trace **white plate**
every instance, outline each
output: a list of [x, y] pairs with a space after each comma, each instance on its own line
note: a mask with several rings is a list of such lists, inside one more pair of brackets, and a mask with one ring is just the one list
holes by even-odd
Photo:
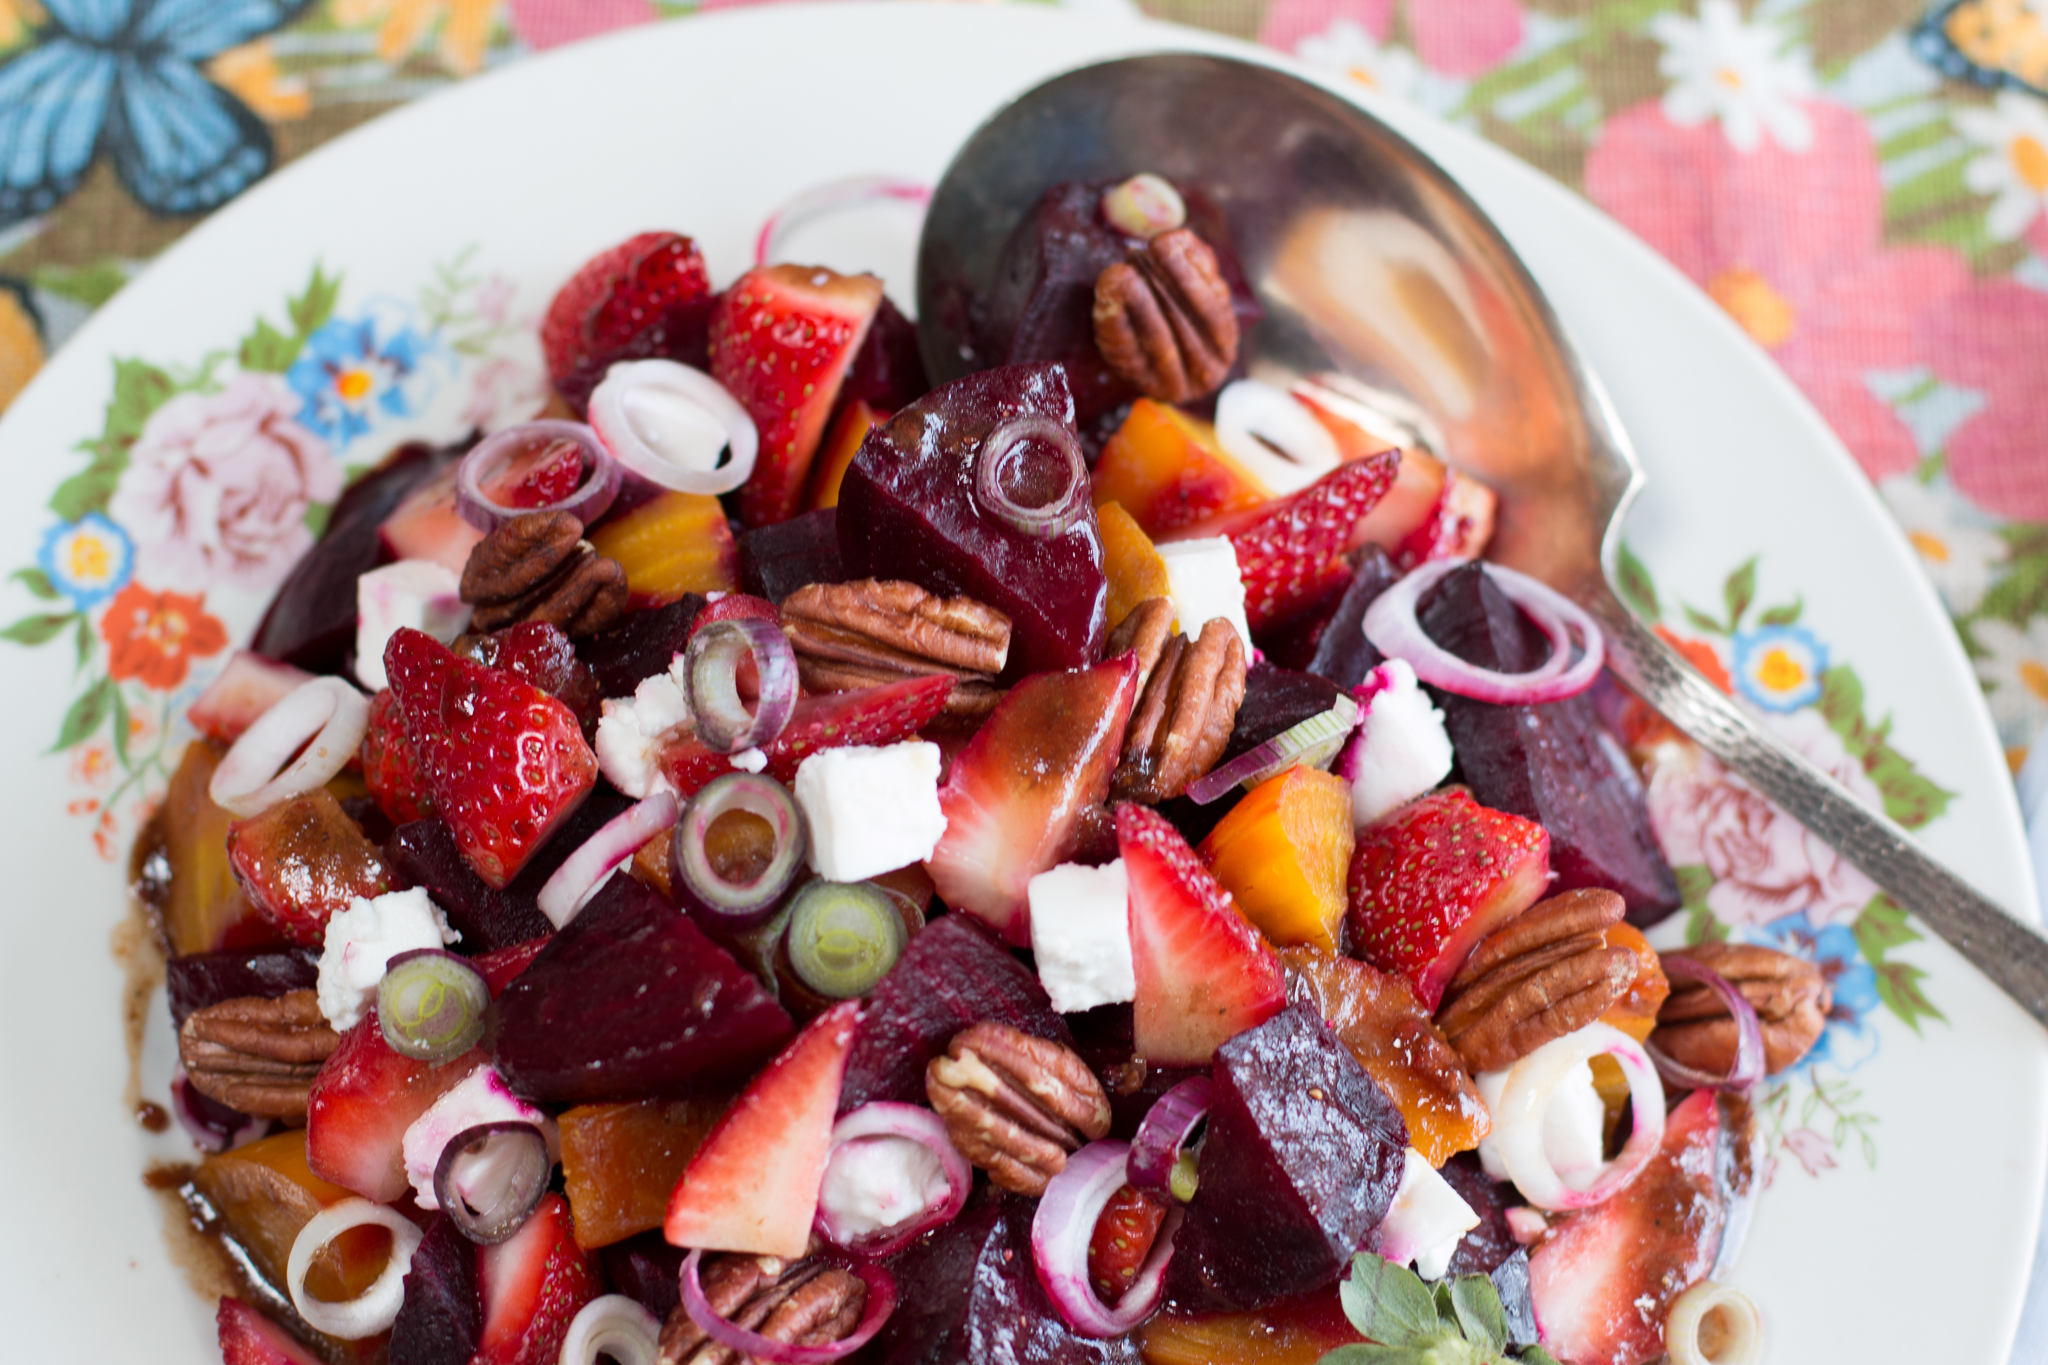
[[[1188, 30], [1085, 20], [1037, 8], [836, 5], [747, 11], [630, 32], [530, 61], [387, 116], [280, 173], [187, 238], [92, 319], [0, 424], [4, 564], [28, 566], [55, 520], [46, 499], [84, 460], [73, 447], [99, 432], [118, 358], [184, 367], [236, 346], [260, 314], [278, 326], [316, 261], [342, 276], [341, 315], [395, 318], [418, 300], [435, 264], [458, 258], [517, 285], [509, 316], [530, 320], [578, 261], [632, 231], [670, 225], [698, 235], [720, 282], [742, 270], [763, 215], [797, 190], [856, 172], [883, 172], [931, 182], [964, 136], [1004, 98], [1063, 68], [1111, 55], [1176, 46], [1275, 58]], [[1811, 409], [1742, 334], [1662, 261], [1553, 183], [1474, 138], [1399, 106], [1371, 105], [1450, 168], [1520, 248], [1607, 383], [1652, 476], [1629, 530], [1680, 630], [1676, 599], [1717, 612], [1728, 571], [1761, 553], [1760, 604], [1804, 599], [1803, 625], [1862, 677], [1870, 719], [1891, 716], [1894, 745], [1956, 800], [1926, 831], [1931, 848], [2008, 906], [2033, 903], [2020, 823], [1992, 728], [1948, 621], [1871, 490]], [[94, 855], [93, 818], [66, 807], [105, 792], [78, 754], [49, 752], [63, 715], [106, 656], [78, 674], [69, 636], [38, 648], [10, 648], [0, 768], [8, 773], [4, 864], [15, 889], [0, 985], [0, 1167], [10, 1174], [0, 1276], [13, 1359], [214, 1362], [212, 1316], [175, 1269], [140, 1168], [157, 1151], [124, 1111], [120, 981], [108, 938], [125, 913], [120, 865]], [[2048, 1066], [2040, 1032], [1937, 943], [1896, 951], [1946, 1017], [1913, 1032], [1878, 1010], [1859, 1039], [1876, 1049], [1831, 1097], [1870, 1120], [1876, 1164], [1866, 1166], [1852, 1130], [1834, 1168], [1812, 1178], [1785, 1154], [1735, 1278], [1763, 1304], [1774, 1361], [2004, 1365], [2040, 1208]], [[402, 430], [453, 431], [482, 360], [448, 353], [426, 367], [417, 421], [384, 420], [343, 454], [353, 464], [375, 457]], [[241, 639], [262, 596], [214, 586], [206, 604]], [[909, 281], [907, 244], [884, 223], [865, 229], [900, 289]], [[9, 582], [5, 618], [60, 611]], [[531, 367], [533, 342], [512, 335], [489, 354]]]

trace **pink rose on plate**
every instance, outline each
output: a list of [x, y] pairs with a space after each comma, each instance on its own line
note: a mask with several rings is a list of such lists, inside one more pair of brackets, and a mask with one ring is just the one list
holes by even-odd
[[[1648, 791], [1650, 819], [1673, 866], [1704, 865], [1716, 880], [1706, 896], [1706, 905], [1723, 923], [1760, 925], [1804, 909], [1816, 929], [1851, 921], [1877, 892], [1874, 884], [1825, 843], [1816, 838], [1704, 752], [1686, 743], [1665, 744], [1656, 757]], [[1805, 709], [1767, 720], [1780, 737], [1836, 779], [1858, 800], [1881, 810], [1883, 795], [1817, 710]]]
[[260, 591], [274, 585], [314, 540], [304, 521], [310, 505], [332, 501], [341, 491], [344, 474], [323, 440], [294, 420], [301, 400], [279, 381], [264, 375], [238, 374], [218, 394], [181, 393], [160, 406], [146, 422], [110, 502], [109, 514], [126, 528], [136, 544], [137, 576], [163, 589], [204, 589], [215, 584]]
[[1810, 1127], [1800, 1127], [1785, 1134], [1782, 1143], [1783, 1150], [1790, 1152], [1806, 1170], [1809, 1176], [1818, 1176], [1824, 1171], [1837, 1167], [1834, 1144], [1826, 1137]]

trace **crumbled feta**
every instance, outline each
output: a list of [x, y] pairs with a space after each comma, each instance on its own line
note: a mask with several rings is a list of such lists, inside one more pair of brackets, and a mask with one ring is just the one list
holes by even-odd
[[797, 770], [793, 791], [809, 825], [809, 865], [823, 878], [841, 882], [858, 881], [929, 858], [948, 825], [937, 798], [942, 756], [936, 744], [912, 741], [882, 747], [846, 746], [825, 749], [806, 758]]
[[1224, 618], [1236, 629], [1248, 654], [1253, 648], [1245, 611], [1245, 592], [1234, 547], [1226, 537], [1163, 542], [1156, 547], [1166, 566], [1169, 594], [1176, 608], [1179, 630], [1192, 640], [1198, 636], [1203, 625], [1211, 619]]
[[673, 787], [660, 767], [661, 741], [674, 729], [688, 722], [691, 714], [682, 680], [682, 655], [677, 656], [667, 673], [656, 674], [639, 682], [632, 699], [605, 699], [593, 746], [602, 773], [617, 789], [636, 800]]
[[1039, 977], [1056, 1011], [1073, 1014], [1105, 1004], [1133, 1001], [1135, 994], [1133, 958], [1129, 933], [1128, 880], [1123, 860], [1119, 859], [1098, 868], [1066, 863], [1031, 878], [1028, 884], [1031, 938]]
[[1339, 770], [1351, 781], [1354, 825], [1361, 828], [1436, 787], [1450, 772], [1454, 761], [1453, 747], [1444, 727], [1444, 717], [1421, 688], [1410, 664], [1397, 658], [1377, 666], [1354, 693], [1364, 710], [1360, 729], [1343, 757]]
[[1376, 1233], [1375, 1250], [1387, 1260], [1400, 1264], [1412, 1262], [1424, 1280], [1441, 1279], [1462, 1237], [1481, 1222], [1480, 1217], [1424, 1157], [1412, 1147], [1406, 1150], [1402, 1179], [1387, 1214]]
[[422, 559], [405, 559], [368, 571], [357, 579], [358, 619], [356, 642], [356, 675], [372, 692], [389, 685], [382, 657], [388, 640], [401, 628], [419, 629], [445, 644], [455, 639], [467, 627], [472, 609], [459, 599], [460, 575], [440, 562]]
[[750, 773], [759, 773], [766, 768], [768, 760], [766, 754], [759, 747], [750, 747], [730, 755], [730, 761], [736, 769]]
[[946, 1198], [951, 1187], [936, 1155], [926, 1146], [911, 1139], [889, 1135], [874, 1135], [840, 1143], [832, 1151], [819, 1193], [819, 1207], [832, 1220], [834, 1235], [841, 1239], [859, 1238], [903, 1225]]
[[[1590, 1064], [1582, 1061], [1568, 1071], [1555, 1091], [1543, 1116], [1542, 1146], [1547, 1160], [1566, 1185], [1581, 1192], [1593, 1185], [1604, 1169], [1605, 1105], [1596, 1089]], [[1475, 1084], [1490, 1113], [1497, 1107], [1513, 1067], [1475, 1074]], [[1490, 1136], [1480, 1141], [1478, 1153], [1486, 1172], [1497, 1181], [1510, 1178], [1499, 1152], [1497, 1137]]]
[[[515, 1097], [491, 1064], [481, 1064], [437, 1100], [432, 1106], [406, 1129], [402, 1141], [403, 1160], [420, 1208], [431, 1211], [440, 1208], [434, 1188], [434, 1175], [448, 1142], [473, 1127], [496, 1122], [524, 1122], [537, 1126], [547, 1140], [550, 1156], [560, 1155], [557, 1125], [545, 1112]], [[456, 1189], [475, 1206], [483, 1201], [470, 1199], [477, 1191], [456, 1172]], [[473, 1172], [471, 1180], [488, 1179], [488, 1172]]]
[[423, 887], [368, 898], [356, 897], [348, 909], [333, 914], [326, 927], [324, 951], [318, 968], [317, 997], [321, 1012], [334, 1028], [343, 1032], [361, 1020], [373, 1001], [390, 959], [400, 953], [423, 948], [438, 948], [459, 941], [462, 935], [450, 928], [441, 909], [433, 904]]

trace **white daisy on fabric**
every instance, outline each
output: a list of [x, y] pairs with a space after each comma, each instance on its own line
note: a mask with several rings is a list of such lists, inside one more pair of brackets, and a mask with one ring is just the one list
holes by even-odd
[[2036, 617], [2023, 629], [2003, 620], [1985, 619], [1970, 623], [1969, 635], [1985, 653], [1973, 661], [2002, 740], [2009, 750], [2023, 750], [2048, 718], [2048, 617]]
[[1697, 20], [1678, 15], [1660, 15], [1651, 22], [1651, 32], [1666, 49], [1659, 60], [1659, 72], [1673, 82], [1661, 102], [1665, 115], [1677, 126], [1692, 127], [1710, 118], [1718, 119], [1731, 144], [1745, 153], [1757, 149], [1765, 133], [1788, 151], [1803, 152], [1812, 145], [1813, 126], [1797, 101], [1815, 94], [1816, 84], [1806, 50], [1783, 51], [1783, 35], [1767, 21], [1746, 26], [1733, 0], [1700, 0]]
[[1404, 48], [1381, 45], [1360, 23], [1348, 18], [1337, 18], [1324, 32], [1303, 37], [1296, 45], [1296, 55], [1313, 64], [1334, 70], [1378, 93], [1405, 98], [1414, 90], [1421, 69], [1418, 59]]
[[1951, 119], [1956, 129], [1982, 149], [1965, 167], [1965, 184], [1973, 192], [1994, 197], [1986, 218], [1986, 232], [1997, 241], [2016, 241], [2038, 215], [2048, 210], [2048, 103], [2019, 91], [2004, 91], [1989, 108], [1976, 107], [1957, 110]]
[[1967, 522], [1968, 512], [1958, 495], [1945, 485], [1925, 485], [1912, 475], [1896, 475], [1880, 481], [1879, 489], [1917, 554], [1921, 564], [1951, 612], [1963, 616], [1975, 610], [1993, 581], [1996, 566], [2008, 559], [2009, 545], [1991, 529]]

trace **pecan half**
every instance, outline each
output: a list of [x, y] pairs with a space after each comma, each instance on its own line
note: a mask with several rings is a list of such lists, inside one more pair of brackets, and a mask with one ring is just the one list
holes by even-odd
[[1180, 228], [1157, 235], [1125, 260], [1106, 267], [1096, 279], [1092, 324], [1099, 352], [1114, 372], [1150, 397], [1169, 403], [1186, 403], [1218, 388], [1236, 361], [1240, 337], [1230, 292], [1213, 250], [1192, 229]]
[[993, 1184], [1016, 1193], [1037, 1197], [1083, 1142], [1103, 1138], [1109, 1131], [1112, 1112], [1100, 1082], [1079, 1055], [1058, 1043], [1028, 1035], [1009, 1025], [984, 1020], [954, 1035], [945, 1055], [933, 1058], [926, 1070], [926, 1092], [933, 1109], [940, 1115], [956, 1148], [974, 1165], [988, 1171]]
[[[1794, 1064], [1809, 1051], [1824, 1030], [1832, 1003], [1832, 987], [1813, 962], [1755, 944], [1705, 943], [1664, 954], [1665, 958], [1687, 958], [1716, 972], [1735, 986], [1756, 1011], [1764, 1040], [1766, 1072], [1775, 1073]], [[1738, 1034], [1731, 1014], [1711, 989], [1702, 983], [1673, 978], [1672, 991], [1659, 1012], [1658, 1025], [1650, 1041], [1680, 1064], [1717, 1075], [1726, 1073], [1734, 1062]]]
[[[775, 1342], [792, 1345], [828, 1345], [845, 1339], [857, 1326], [865, 1308], [866, 1284], [850, 1270], [810, 1259], [787, 1261], [774, 1257], [730, 1254], [707, 1257], [702, 1263], [699, 1279], [712, 1310], [731, 1322]], [[664, 1365], [735, 1365], [749, 1357], [711, 1340], [680, 1305], [671, 1312], [661, 1331], [659, 1361]]]
[[1136, 651], [1139, 663], [1137, 689], [1142, 694], [1167, 642], [1174, 634], [1176, 609], [1171, 599], [1162, 597], [1149, 599], [1136, 605], [1110, 633], [1106, 640], [1103, 658], [1112, 659], [1127, 651]]
[[474, 607], [472, 627], [479, 632], [495, 631], [527, 620], [552, 623], [574, 638], [596, 634], [621, 620], [629, 602], [626, 575], [617, 561], [601, 556], [583, 537], [583, 524], [574, 514], [559, 511], [519, 515], [502, 522], [472, 549], [460, 580], [460, 599]]
[[1226, 747], [1244, 694], [1247, 666], [1242, 641], [1229, 622], [1217, 617], [1207, 622], [1192, 645], [1182, 633], [1167, 640], [1143, 687], [1127, 728], [1122, 755], [1111, 784], [1113, 798], [1155, 803], [1180, 795], [1191, 781], [1208, 771]]
[[1535, 905], [1484, 939], [1452, 982], [1435, 1021], [1473, 1071], [1502, 1070], [1546, 1044], [1593, 1022], [1628, 994], [1640, 965], [1632, 948], [1604, 945], [1603, 931], [1622, 920], [1626, 908], [1621, 897], [1611, 891], [1587, 889], [1561, 893]]
[[840, 584], [813, 584], [797, 589], [779, 604], [783, 628], [791, 643], [804, 687], [813, 692], [833, 692], [884, 684], [908, 677], [947, 674], [957, 680], [945, 708], [954, 715], [982, 715], [993, 709], [1001, 695], [993, 683], [1007, 662], [1012, 622], [1002, 613], [968, 597], [939, 598], [918, 585], [904, 581], [866, 579]]
[[190, 1083], [202, 1094], [249, 1116], [297, 1121], [306, 1115], [310, 1086], [321, 1065], [339, 1046], [339, 1036], [322, 1016], [314, 990], [300, 990], [277, 998], [245, 997], [220, 1002], [189, 1014], [179, 1032], [179, 1052]]

